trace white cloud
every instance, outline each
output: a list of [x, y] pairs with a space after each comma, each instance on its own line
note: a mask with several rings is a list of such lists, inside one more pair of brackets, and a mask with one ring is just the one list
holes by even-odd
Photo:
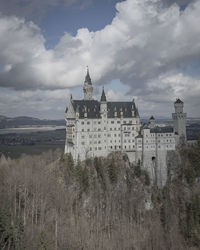
[[130, 95], [137, 95], [139, 100], [151, 103], [161, 103], [164, 101], [171, 100], [179, 95], [180, 98], [194, 97], [198, 96], [199, 79], [194, 78], [192, 75], [188, 76], [183, 72], [184, 68], [200, 56], [200, 28], [198, 24], [200, 23], [200, 1], [192, 2], [182, 11], [176, 3], [164, 8], [159, 0], [128, 0], [116, 4], [117, 13], [111, 24], [106, 26], [104, 29], [94, 32], [89, 32], [87, 28], [77, 30], [76, 36], [72, 36], [67, 33], [63, 36], [57, 46], [51, 50], [46, 50], [44, 45], [45, 40], [37, 26], [30, 22], [26, 22], [21, 19], [14, 17], [0, 17], [0, 65], [4, 68], [0, 72], [0, 86], [18, 89], [54, 89], [67, 88], [82, 85], [85, 72], [85, 66], [89, 65], [93, 81], [97, 84], [105, 84], [114, 79], [120, 79], [121, 82], [130, 87]]

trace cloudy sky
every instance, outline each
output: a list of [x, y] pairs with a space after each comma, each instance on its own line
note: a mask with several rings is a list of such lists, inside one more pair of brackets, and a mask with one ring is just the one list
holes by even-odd
[[185, 102], [185, 109], [190, 117], [200, 117], [200, 0], [128, 0], [122, 1], [111, 0], [0, 0], [0, 115], [5, 115], [10, 117], [26, 115], [40, 118], [59, 119], [64, 118], [64, 111], [71, 92], [74, 98], [82, 98], [82, 88], [86, 71], [86, 66], [88, 65], [95, 90], [94, 95], [98, 99], [103, 85], [104, 86], [108, 100], [135, 100], [141, 116], [147, 116], [151, 115], [169, 117], [173, 109], [173, 101], [179, 97]]

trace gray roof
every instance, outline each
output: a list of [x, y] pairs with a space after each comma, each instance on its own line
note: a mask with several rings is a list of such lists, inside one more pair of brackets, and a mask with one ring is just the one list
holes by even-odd
[[79, 113], [79, 118], [84, 118], [84, 113], [87, 112], [87, 118], [100, 118], [100, 103], [96, 100], [73, 100], [72, 103], [74, 110]]
[[[121, 116], [121, 112], [123, 112], [123, 118], [132, 118], [132, 111], [134, 111], [134, 117], [138, 117], [139, 115], [138, 111], [135, 105], [134, 101], [130, 102], [107, 102], [107, 117], [110, 118], [118, 117], [119, 119]], [[75, 111], [75, 112], [79, 112], [79, 118], [84, 118], [84, 113], [87, 112], [87, 118], [93, 119], [102, 117], [100, 115], [100, 102], [96, 100], [72, 100], [72, 104]], [[115, 115], [116, 112], [116, 117]]]
[[123, 117], [126, 118], [132, 117], [132, 111], [136, 112], [135, 113], [134, 116], [137, 117], [139, 116], [139, 114], [134, 102], [134, 101], [130, 102], [107, 102], [108, 117], [110, 118], [115, 117], [115, 112], [117, 113], [117, 117], [121, 117], [121, 110], [123, 113]]
[[157, 127], [150, 129], [150, 132], [153, 133], [173, 133], [173, 127], [167, 126], [169, 127]]

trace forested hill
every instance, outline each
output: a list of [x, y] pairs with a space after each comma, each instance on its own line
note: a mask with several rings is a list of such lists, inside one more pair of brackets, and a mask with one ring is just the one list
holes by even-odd
[[65, 120], [52, 120], [42, 119], [42, 120], [37, 118], [31, 117], [22, 116], [20, 117], [10, 118], [5, 116], [1, 116], [0, 114], [0, 128], [9, 128], [26, 126], [30, 126], [37, 125], [37, 126], [46, 125], [65, 126]]
[[178, 170], [161, 191], [155, 186], [151, 187], [148, 174], [137, 166], [130, 164], [126, 156], [119, 153], [109, 155], [107, 158], [101, 158], [89, 159], [82, 163], [74, 164], [70, 154], [62, 156], [59, 151], [44, 153], [39, 156], [24, 156], [17, 160], [6, 159], [2, 155], [0, 163], [0, 249], [22, 249], [33, 250], [37, 249], [60, 250], [138, 250], [195, 250], [199, 249], [200, 240], [200, 143], [194, 148], [185, 148], [180, 151], [181, 162]]

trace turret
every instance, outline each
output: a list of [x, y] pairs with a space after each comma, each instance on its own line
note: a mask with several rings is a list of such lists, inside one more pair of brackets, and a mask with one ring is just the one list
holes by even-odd
[[178, 98], [174, 103], [175, 113], [183, 113], [183, 111], [184, 103]]
[[178, 98], [174, 103], [175, 113], [172, 114], [173, 121], [174, 125], [174, 131], [176, 135], [176, 143], [177, 145], [181, 145], [185, 144], [187, 140], [186, 129], [186, 113], [183, 113], [183, 111], [184, 103]]
[[92, 82], [90, 76], [88, 66], [87, 68], [87, 73], [85, 78], [83, 90], [84, 94], [84, 100], [92, 100], [92, 96], [93, 92]]
[[149, 127], [151, 128], [155, 128], [155, 119], [152, 115], [149, 120]]

